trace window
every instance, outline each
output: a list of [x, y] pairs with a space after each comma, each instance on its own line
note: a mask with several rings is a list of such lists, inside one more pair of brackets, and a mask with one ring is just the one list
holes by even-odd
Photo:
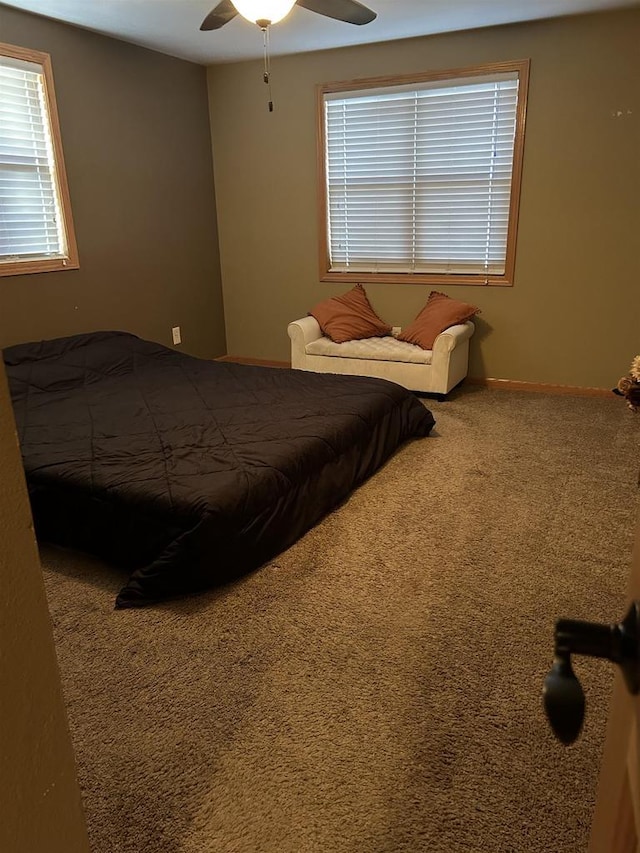
[[0, 275], [10, 275], [58, 270], [79, 267], [62, 151], [50, 59], [46, 54], [0, 43]]
[[381, 78], [320, 86], [318, 99], [320, 128], [321, 280], [510, 285], [513, 280], [529, 62], [523, 61], [411, 77]]

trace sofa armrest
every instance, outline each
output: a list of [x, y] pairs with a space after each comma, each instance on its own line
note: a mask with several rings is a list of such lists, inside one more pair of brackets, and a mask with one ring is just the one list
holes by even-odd
[[308, 344], [322, 337], [322, 332], [316, 319], [310, 315], [290, 323], [287, 330], [293, 346], [301, 348], [303, 352]]
[[432, 389], [437, 393], [446, 394], [467, 375], [469, 350], [469, 340], [475, 330], [473, 322], [467, 322], [449, 327], [437, 336], [434, 342], [432, 360]]
[[474, 324], [470, 321], [466, 321], [465, 323], [452, 326], [448, 328], [438, 335], [434, 341], [433, 350], [434, 354], [439, 353], [444, 354], [452, 352], [455, 348], [472, 336], [475, 330]]
[[312, 316], [308, 316], [292, 322], [288, 326], [288, 334], [291, 340], [291, 367], [294, 369], [305, 369], [307, 363], [306, 346], [313, 341], [317, 340], [322, 337], [322, 332], [316, 319]]

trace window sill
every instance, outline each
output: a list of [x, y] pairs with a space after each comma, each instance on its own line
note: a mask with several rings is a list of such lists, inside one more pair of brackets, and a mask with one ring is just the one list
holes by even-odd
[[44, 259], [29, 261], [21, 261], [6, 263], [0, 263], [0, 276], [15, 276], [29, 274], [59, 271], [79, 269], [79, 262], [77, 258], [57, 258], [55, 259]]
[[325, 272], [320, 273], [320, 281], [327, 282], [377, 283], [431, 285], [436, 285], [492, 286], [509, 287], [513, 286], [513, 280], [505, 276], [488, 276], [461, 274], [423, 274], [401, 273]]

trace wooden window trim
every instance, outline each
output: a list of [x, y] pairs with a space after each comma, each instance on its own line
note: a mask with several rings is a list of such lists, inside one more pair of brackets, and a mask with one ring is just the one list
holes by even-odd
[[[517, 235], [519, 215], [530, 65], [530, 59], [525, 59], [428, 72], [341, 81], [319, 84], [316, 88], [316, 102], [318, 209], [319, 279], [326, 282], [425, 284], [436, 285], [512, 286], [514, 282]], [[505, 271], [503, 275], [461, 274], [391, 273], [329, 272], [330, 263], [327, 227], [328, 217], [326, 185], [324, 95], [331, 93], [467, 77], [471, 77], [501, 72], [518, 72], [519, 84], [514, 151]]]
[[64, 225], [67, 248], [66, 257], [15, 261], [0, 263], [0, 276], [16, 275], [75, 269], [79, 269], [79, 260], [71, 207], [71, 203], [62, 146], [61, 134], [50, 54], [5, 43], [0, 43], [0, 55], [39, 64], [43, 70], [45, 99], [46, 99], [55, 164], [56, 182]]

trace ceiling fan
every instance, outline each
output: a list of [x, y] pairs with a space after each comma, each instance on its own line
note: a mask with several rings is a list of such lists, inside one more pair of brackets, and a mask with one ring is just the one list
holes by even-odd
[[375, 12], [355, 0], [233, 0], [222, 0], [206, 17], [199, 28], [203, 31], [217, 30], [233, 19], [238, 13], [264, 30], [272, 24], [282, 20], [295, 4], [324, 16], [356, 25], [362, 25], [370, 23], [377, 17]]

